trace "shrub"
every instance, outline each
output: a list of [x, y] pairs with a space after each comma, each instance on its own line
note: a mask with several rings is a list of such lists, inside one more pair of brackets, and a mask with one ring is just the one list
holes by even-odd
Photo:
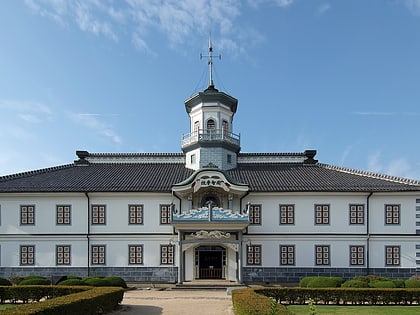
[[386, 281], [380, 280], [376, 280], [378, 281], [371, 281], [369, 284], [370, 287], [375, 288], [394, 288], [396, 287], [393, 281], [385, 280]]
[[126, 282], [121, 278], [119, 277], [114, 277], [112, 276], [108, 277], [96, 276], [92, 276], [86, 278], [82, 280], [85, 285], [100, 287], [104, 286], [117, 287], [127, 288]]
[[4, 278], [0, 278], [0, 286], [10, 286], [12, 285], [11, 281], [8, 281], [10, 280]]
[[341, 285], [344, 281], [345, 280], [339, 277], [315, 277], [308, 282], [307, 285], [308, 288], [329, 288], [340, 287]]
[[301, 287], [307, 287], [309, 282], [314, 279], [318, 278], [318, 276], [307, 276], [309, 277], [305, 277], [300, 280], [299, 285]]
[[284, 305], [279, 304], [274, 300], [268, 297], [261, 294], [257, 294], [255, 290], [251, 289], [240, 289], [232, 291], [232, 301], [235, 315], [250, 315], [259, 314], [282, 315], [286, 315], [291, 314]]
[[391, 280], [394, 284], [396, 288], [404, 288], [405, 286], [405, 280], [397, 279], [393, 280]]
[[410, 278], [411, 279], [406, 280], [405, 283], [405, 287], [408, 288], [420, 288], [420, 280], [414, 280]]
[[51, 281], [45, 278], [41, 277], [28, 277], [30, 278], [26, 278], [18, 283], [20, 284], [18, 285], [50, 285], [51, 283]]
[[353, 280], [349, 280], [345, 282], [341, 285], [344, 288], [368, 288], [369, 286], [368, 282], [363, 281], [354, 279]]
[[56, 285], [63, 286], [85, 286], [86, 284], [85, 282], [80, 279], [75, 279], [76, 278], [72, 279], [68, 279], [60, 282]]

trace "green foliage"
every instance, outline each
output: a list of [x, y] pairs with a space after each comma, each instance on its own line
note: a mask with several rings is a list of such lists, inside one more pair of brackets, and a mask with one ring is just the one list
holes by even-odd
[[420, 280], [416, 280], [409, 278], [411, 279], [406, 280], [405, 283], [405, 287], [408, 288], [420, 288]]
[[0, 278], [0, 286], [10, 286], [12, 285], [11, 281], [8, 281], [10, 280], [4, 278]]
[[341, 285], [341, 287], [346, 288], [367, 288], [369, 287], [369, 283], [361, 280], [352, 279], [345, 282]]
[[391, 280], [394, 284], [396, 288], [404, 288], [405, 286], [405, 280], [395, 279], [396, 280]]
[[85, 286], [86, 284], [85, 282], [80, 279], [72, 278], [70, 279], [68, 279], [60, 282], [56, 285], [63, 286]]
[[286, 315], [290, 314], [285, 306], [277, 304], [275, 300], [261, 294], [257, 294], [253, 289], [239, 289], [232, 291], [232, 300], [234, 311], [236, 315], [254, 315], [258, 314], [265, 315]]
[[340, 287], [343, 282], [344, 284], [344, 280], [340, 277], [330, 277], [321, 276], [317, 277], [306, 277], [301, 279], [300, 284], [301, 287], [317, 288]]
[[[105, 288], [96, 288], [88, 289], [84, 288], [85, 291], [62, 296], [37, 303], [28, 304], [12, 308], [2, 311], [2, 315], [53, 315], [58, 314], [63, 315], [84, 314], [88, 315], [101, 314], [112, 311], [122, 300], [124, 291], [120, 288], [114, 288], [109, 287]], [[46, 287], [54, 290], [60, 290], [60, 287], [50, 286]], [[70, 289], [62, 286], [62, 290]], [[79, 286], [79, 292], [81, 289]]]
[[378, 280], [376, 281], [371, 281], [369, 284], [370, 287], [375, 288], [394, 288], [396, 287], [393, 281], [388, 280], [382, 281], [383, 280]]
[[293, 288], [282, 288], [256, 289], [255, 291], [275, 299], [278, 303], [287, 304], [305, 304], [310, 298], [314, 299], [316, 304], [324, 303], [325, 304], [368, 304], [372, 305], [379, 304], [400, 304], [405, 305], [409, 304], [420, 303], [420, 289], [398, 288], [391, 289], [389, 288], [303, 288], [295, 287]]
[[308, 303], [309, 307], [309, 315], [316, 315], [315, 301], [311, 298], [310, 298]]
[[51, 283], [51, 281], [45, 278], [41, 277], [31, 277], [27, 278], [23, 279], [25, 280], [20, 281], [18, 285], [50, 285]]
[[93, 276], [83, 279], [84, 284], [87, 285], [94, 286], [98, 287], [103, 286], [118, 287], [127, 288], [127, 284], [126, 283], [122, 278], [118, 277], [109, 276], [109, 277], [96, 276]]

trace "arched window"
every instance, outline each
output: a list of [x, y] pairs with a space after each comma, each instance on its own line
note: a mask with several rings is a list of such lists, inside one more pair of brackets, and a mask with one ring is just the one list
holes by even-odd
[[210, 130], [215, 130], [215, 121], [213, 119], [209, 119], [207, 122], [207, 129]]

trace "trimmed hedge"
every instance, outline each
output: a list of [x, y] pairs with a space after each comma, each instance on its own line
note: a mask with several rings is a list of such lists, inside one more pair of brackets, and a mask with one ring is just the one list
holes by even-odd
[[0, 278], [0, 286], [11, 286], [12, 284], [9, 280], [4, 278]]
[[330, 288], [339, 287], [346, 281], [342, 278], [340, 277], [312, 276], [310, 277], [305, 277], [300, 280], [300, 287], [319, 288]]
[[256, 289], [255, 291], [275, 299], [278, 303], [287, 304], [306, 304], [311, 297], [317, 304], [364, 304], [368, 305], [383, 304], [391, 304], [404, 305], [416, 303], [420, 303], [420, 289], [414, 288], [396, 288], [392, 289], [384, 288], [321, 288], [317, 289], [313, 288], [272, 288], [268, 289]]
[[92, 276], [86, 278], [82, 280], [86, 285], [95, 286], [100, 287], [98, 286], [118, 287], [127, 288], [127, 284], [126, 283], [122, 278], [113, 276], [102, 277], [100, 276]]
[[291, 314], [284, 305], [279, 304], [274, 300], [266, 296], [256, 293], [256, 290], [250, 289], [237, 289], [232, 291], [232, 299], [233, 307], [235, 315], [247, 315], [262, 314], [267, 315], [287, 315]]
[[33, 302], [38, 301], [44, 298], [52, 298], [60, 296], [66, 295], [91, 289], [92, 288], [87, 286], [83, 287], [58, 287], [54, 286], [34, 285], [29, 285], [27, 286], [0, 286], [0, 300], [4, 302], [8, 300], [14, 303], [20, 301], [24, 303]]
[[[69, 315], [80, 314], [89, 315], [100, 314], [112, 311], [122, 301], [124, 291], [122, 288], [108, 287], [103, 287], [99, 288], [90, 288], [84, 291], [46, 300], [41, 302], [22, 305], [2, 311], [2, 315], [53, 315], [57, 314], [64, 315]], [[59, 289], [58, 287], [48, 286], [52, 288]]]
[[60, 286], [86, 286], [87, 284], [80, 279], [71, 278], [73, 279], [68, 279], [60, 282], [56, 285]]
[[405, 287], [408, 288], [420, 288], [420, 280], [417, 280], [409, 279], [405, 281]]

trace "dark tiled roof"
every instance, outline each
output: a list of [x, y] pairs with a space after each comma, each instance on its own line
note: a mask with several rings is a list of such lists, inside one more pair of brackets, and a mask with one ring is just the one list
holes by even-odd
[[403, 178], [399, 181], [391, 180], [391, 177], [376, 175], [369, 173], [364, 174], [354, 169], [352, 173], [345, 169], [336, 168], [321, 164], [276, 164], [272, 163], [262, 164], [249, 163], [251, 164], [241, 164], [236, 169], [228, 171], [227, 173], [241, 182], [248, 183], [251, 191], [268, 192], [319, 192], [323, 191], [330, 192], [368, 192], [372, 191], [377, 192], [381, 191], [385, 192], [394, 191], [420, 191], [420, 185], [414, 184], [403, 183]]
[[145, 163], [147, 164], [133, 163], [118, 163], [110, 164], [106, 163], [96, 164], [79, 165], [73, 164], [69, 165], [8, 176], [0, 177], [0, 192], [155, 192], [170, 192], [172, 184], [179, 182], [191, 175], [193, 171], [186, 169], [183, 164], [177, 163], [159, 164]]
[[[109, 163], [71, 164], [13, 175], [0, 177], [0, 192], [170, 192], [172, 185], [183, 181], [193, 174], [192, 170], [186, 169], [183, 163]], [[251, 191], [260, 192], [361, 192], [420, 191], [419, 182], [402, 179], [321, 164], [285, 163], [240, 163], [236, 169], [224, 172], [228, 177], [233, 179], [237, 182], [248, 184]]]

